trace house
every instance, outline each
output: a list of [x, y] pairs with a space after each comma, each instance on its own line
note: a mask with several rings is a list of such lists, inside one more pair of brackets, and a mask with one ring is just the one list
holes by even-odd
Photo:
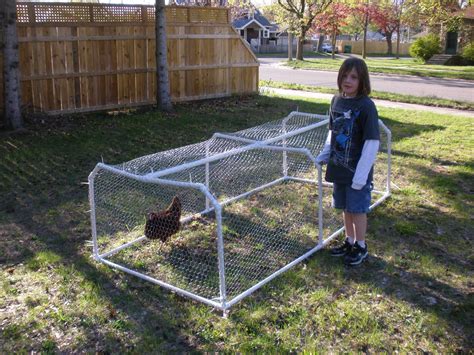
[[277, 47], [281, 32], [278, 25], [270, 23], [268, 19], [257, 9], [245, 12], [238, 18], [233, 21], [232, 25], [249, 44], [255, 52], [268, 51], [267, 48]]
[[455, 12], [451, 15], [460, 17], [460, 24], [458, 30], [454, 31], [446, 31], [446, 29], [441, 26], [440, 33], [440, 37], [442, 49], [442, 53], [448, 55], [455, 55], [461, 53], [464, 47], [468, 44], [474, 42], [474, 6], [470, 6], [465, 3], [461, 10]]
[[458, 15], [462, 18], [460, 27], [457, 32], [447, 32], [444, 37], [445, 49], [445, 54], [454, 54], [458, 53], [462, 51], [463, 47], [470, 43], [474, 42], [474, 6], [468, 6], [462, 10], [457, 12], [456, 15]]

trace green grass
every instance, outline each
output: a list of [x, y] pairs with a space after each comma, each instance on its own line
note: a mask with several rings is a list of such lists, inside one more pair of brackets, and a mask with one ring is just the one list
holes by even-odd
[[[443, 78], [449, 78], [474, 80], [474, 66], [450, 66], [432, 65], [424, 64], [413, 59], [408, 59], [398, 60], [394, 58], [386, 59], [373, 59], [367, 58], [366, 61], [368, 68], [371, 73], [377, 73], [409, 75]], [[285, 63], [292, 68], [338, 71], [342, 63], [344, 58], [338, 58], [334, 59], [326, 58], [311, 58], [301, 61], [293, 61]]]
[[[200, 352], [211, 351], [234, 352], [434, 352], [438, 353], [469, 352], [474, 346], [473, 250], [474, 178], [474, 136], [472, 119], [412, 111], [379, 108], [380, 116], [393, 132], [393, 195], [369, 216], [368, 243], [372, 257], [359, 269], [345, 269], [340, 261], [322, 251], [280, 276], [233, 307], [227, 319], [206, 306], [95, 262], [91, 257], [89, 210], [86, 185], [82, 184], [98, 161], [114, 164], [147, 154], [189, 144], [209, 138], [216, 131], [235, 131], [281, 117], [298, 106], [301, 111], [325, 113], [329, 102], [269, 96], [252, 96], [178, 105], [174, 115], [147, 112], [118, 116], [94, 115], [57, 118], [31, 124], [28, 130], [14, 134], [1, 133], [0, 146], [0, 328], [0, 349], [1, 353], [54, 352]], [[146, 260], [135, 258], [135, 266], [141, 268]]]
[[[428, 97], [422, 97], [384, 92], [376, 91], [372, 91], [370, 96], [375, 99], [387, 100], [389, 101], [409, 103], [438, 107], [443, 107], [464, 110], [474, 110], [474, 103], [468, 102], [444, 99]], [[284, 83], [285, 82], [278, 82], [270, 80], [261, 80], [259, 84], [260, 87], [270, 87], [313, 92], [334, 94], [338, 92], [336, 89], [308, 85]]]

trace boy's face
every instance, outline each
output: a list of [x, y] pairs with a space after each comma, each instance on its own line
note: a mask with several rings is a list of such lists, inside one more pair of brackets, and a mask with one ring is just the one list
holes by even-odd
[[356, 96], [358, 92], [359, 86], [359, 77], [357, 72], [354, 67], [352, 70], [348, 72], [345, 73], [342, 78], [342, 90], [345, 95], [345, 96], [352, 97]]

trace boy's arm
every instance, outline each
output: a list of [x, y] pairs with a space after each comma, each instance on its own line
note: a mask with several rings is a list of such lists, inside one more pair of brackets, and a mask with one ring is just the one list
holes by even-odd
[[361, 190], [367, 182], [368, 175], [375, 161], [376, 157], [379, 148], [380, 140], [366, 140], [364, 144], [361, 156], [357, 165], [355, 173], [352, 182], [352, 188], [356, 190]]
[[319, 164], [323, 164], [328, 162], [329, 161], [331, 146], [331, 142], [332, 132], [330, 129], [323, 148], [319, 155], [316, 158], [316, 162]]

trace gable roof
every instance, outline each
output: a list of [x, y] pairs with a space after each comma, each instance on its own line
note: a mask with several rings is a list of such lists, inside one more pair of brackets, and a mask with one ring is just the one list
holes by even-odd
[[264, 26], [271, 26], [271, 24], [265, 16], [257, 9], [254, 14], [254, 18], [261, 24]]
[[462, 10], [458, 11], [454, 14], [462, 16], [465, 20], [466, 19], [474, 20], [474, 6], [469, 6]]
[[464, 18], [467, 19], [474, 19], [474, 6], [470, 6], [465, 9]]
[[254, 12], [253, 17], [248, 18], [248, 15], [237, 19], [232, 22], [233, 27], [237, 29], [242, 29], [248, 26], [252, 23], [254, 22], [264, 29], [268, 29], [272, 31], [277, 31], [278, 29], [277, 25], [272, 25], [266, 17], [257, 9]]

